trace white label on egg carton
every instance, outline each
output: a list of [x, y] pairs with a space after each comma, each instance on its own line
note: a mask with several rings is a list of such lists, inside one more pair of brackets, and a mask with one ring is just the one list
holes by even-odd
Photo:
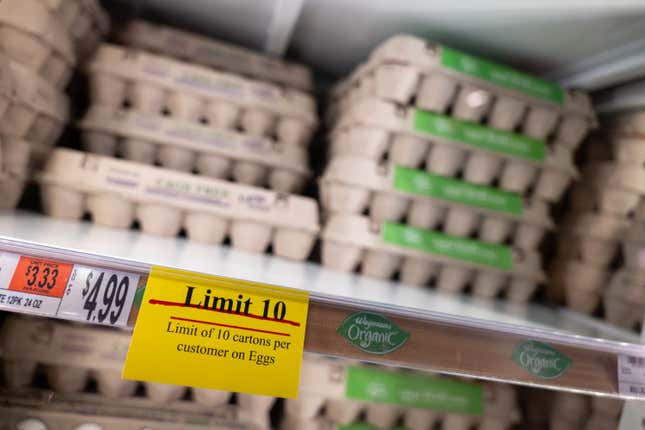
[[130, 332], [118, 330], [105, 330], [87, 326], [63, 324], [54, 320], [42, 319], [30, 319], [10, 317], [2, 325], [0, 340], [0, 357], [7, 359], [19, 359], [54, 365], [69, 366], [101, 370], [111, 370], [120, 371], [125, 360], [131, 339]]
[[229, 130], [220, 129], [156, 115], [130, 110], [115, 111], [96, 105], [91, 107], [79, 125], [84, 130], [100, 130], [120, 136], [142, 139], [164, 145], [176, 146], [206, 154], [214, 154], [237, 160], [250, 161], [270, 167], [277, 167], [303, 175], [308, 175], [307, 158], [307, 151], [294, 145], [281, 146], [268, 138], [250, 135]]
[[300, 64], [290, 63], [233, 45], [176, 29], [157, 25], [143, 21], [133, 21], [120, 34], [120, 38], [126, 45], [146, 49], [176, 58], [180, 58], [196, 63], [232, 72], [250, 76], [254, 78], [277, 83], [307, 91], [312, 91], [312, 77], [309, 69]]
[[564, 151], [548, 152], [545, 142], [514, 133], [494, 129], [481, 125], [455, 119], [451, 117], [420, 110], [415, 108], [398, 107], [393, 103], [373, 98], [365, 98], [352, 105], [345, 111], [336, 126], [334, 132], [355, 126], [365, 126], [383, 130], [411, 135], [439, 144], [448, 145], [456, 145], [468, 151], [482, 152], [516, 162], [520, 162], [539, 167], [544, 170], [553, 170], [560, 171], [573, 178], [577, 177], [577, 171], [569, 153]]
[[516, 220], [548, 229], [553, 228], [553, 222], [547, 212], [539, 210], [544, 206], [531, 207], [524, 204], [521, 197], [517, 194], [494, 188], [470, 183], [452, 178], [428, 173], [424, 171], [401, 166], [389, 165], [380, 165], [375, 161], [361, 157], [337, 156], [329, 161], [322, 179], [323, 184], [342, 184], [367, 189], [373, 192], [382, 192], [418, 200], [431, 199], [440, 202], [448, 207], [467, 207], [487, 215]]
[[0, 309], [21, 313], [55, 317], [65, 319], [114, 326], [126, 326], [140, 278], [138, 274], [104, 269], [6, 252], [0, 252]]
[[[0, 2], [0, 25], [10, 26], [38, 37], [43, 44], [49, 46], [54, 49], [57, 53], [63, 57], [71, 68], [75, 63], [75, 56], [71, 39], [65, 29], [55, 15], [51, 14], [49, 9], [39, 0], [4, 0]], [[10, 42], [15, 43], [12, 39]]]
[[510, 247], [449, 235], [429, 230], [424, 230], [386, 221], [381, 225], [373, 225], [368, 218], [356, 215], [333, 215], [328, 218], [322, 233], [322, 239], [395, 254], [395, 255], [412, 257], [447, 265], [500, 273], [509, 273], [516, 277], [541, 282], [545, 279], [544, 273], [533, 265], [541, 259], [536, 253], [522, 252], [518, 254]]
[[279, 193], [255, 187], [233, 183], [112, 158], [65, 149], [57, 149], [52, 154], [45, 168], [36, 178], [42, 183], [58, 185], [86, 193], [115, 193], [127, 199], [142, 203], [161, 203], [182, 209], [214, 214], [228, 218], [249, 220], [268, 224], [274, 227], [288, 227], [316, 233], [319, 229], [318, 222], [318, 208], [314, 199], [292, 195], [283, 195]]
[[149, 82], [169, 90], [183, 91], [199, 97], [217, 99], [250, 108], [264, 109], [275, 114], [293, 117], [311, 125], [316, 124], [315, 105], [312, 96], [296, 90], [286, 90], [274, 85], [212, 70], [204, 67], [185, 63], [169, 58], [107, 44], [102, 44], [88, 68], [93, 73], [101, 73], [118, 76], [125, 80]]
[[340, 98], [355, 85], [381, 65], [392, 64], [407, 65], [417, 69], [420, 75], [436, 75], [449, 77], [462, 84], [470, 84], [490, 92], [497, 97], [503, 96], [522, 100], [532, 107], [544, 107], [564, 115], [571, 113], [584, 116], [591, 125], [595, 125], [596, 120], [588, 96], [574, 98], [571, 92], [565, 90], [557, 84], [465, 53], [411, 36], [395, 36], [385, 41], [372, 52], [369, 60], [358, 68], [346, 79], [337, 84], [332, 91], [334, 98]]
[[13, 77], [14, 89], [14, 101], [17, 103], [25, 104], [35, 111], [46, 115], [55, 119], [59, 122], [67, 122], [69, 115], [69, 100], [67, 96], [52, 85], [46, 80], [29, 68], [13, 61], [9, 61], [9, 69]]

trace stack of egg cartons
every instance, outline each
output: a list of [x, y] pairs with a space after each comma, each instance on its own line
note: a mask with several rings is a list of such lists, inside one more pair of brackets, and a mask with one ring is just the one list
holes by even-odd
[[546, 231], [552, 227], [548, 205], [557, 202], [576, 173], [571, 154], [595, 122], [590, 101], [585, 94], [561, 89], [559, 85], [410, 36], [394, 36], [375, 49], [365, 63], [334, 88], [327, 118], [332, 127], [330, 135], [330, 159], [321, 181], [321, 204], [328, 214], [323, 231], [323, 264], [350, 272], [360, 263], [362, 274], [387, 279], [397, 272], [403, 282], [420, 286], [433, 280], [439, 291], [460, 291], [470, 284], [474, 294], [490, 297], [504, 291], [509, 300], [527, 301], [544, 277], [538, 247]]
[[[645, 281], [638, 279], [639, 254], [645, 240], [643, 232], [645, 205], [645, 115], [641, 113], [620, 114], [607, 122], [604, 132], [586, 145], [581, 181], [572, 189], [570, 210], [563, 221], [558, 239], [558, 254], [552, 269], [553, 283], [553, 297], [563, 296], [570, 307], [585, 313], [592, 313], [598, 308], [602, 295], [606, 293], [606, 314], [612, 322], [630, 326], [641, 322], [645, 305], [645, 291], [642, 287]], [[611, 270], [621, 247], [624, 242], [623, 253], [624, 268], [612, 277]]]
[[17, 204], [29, 174], [30, 158], [40, 161], [59, 137], [68, 118], [68, 101], [62, 90], [71, 76], [75, 61], [71, 40], [63, 25], [47, 6], [46, 0], [7, 0], [0, 3], [0, 87], [0, 129], [1, 147], [0, 186], [4, 197], [0, 203], [2, 208], [13, 208]]
[[[402, 402], [423, 402], [422, 398], [426, 399], [435, 396], [446, 404], [458, 408], [467, 408], [474, 405], [466, 397], [455, 399], [445, 392], [436, 392], [429, 388], [420, 393], [418, 384], [406, 391], [405, 384], [407, 378], [415, 376], [425, 378], [423, 374], [407, 373], [400, 374], [406, 378], [398, 381], [387, 377], [388, 372], [400, 373], [396, 368], [369, 366], [376, 376], [372, 380], [366, 379], [365, 373], [360, 379], [362, 384], [367, 384], [358, 389], [377, 398], [383, 398], [382, 403], [346, 397], [349, 367], [358, 365], [345, 360], [341, 361], [317, 357], [309, 357], [302, 363], [300, 388], [298, 399], [286, 399], [281, 430], [351, 428], [352, 423], [360, 422], [367, 428], [383, 430], [394, 428], [397, 423], [403, 423], [404, 427], [410, 430], [428, 430], [440, 423], [443, 430], [466, 430], [474, 428], [481, 430], [500, 430], [509, 429], [518, 422], [520, 415], [514, 386], [487, 382], [483, 384], [483, 412], [482, 416], [463, 413], [452, 413], [412, 407], [405, 404], [385, 403], [391, 399], [398, 399]], [[452, 386], [452, 393], [459, 392], [459, 388]]]
[[[45, 210], [53, 216], [79, 218], [88, 210], [95, 223], [127, 229], [136, 218], [145, 233], [174, 236], [183, 228], [190, 239], [217, 244], [229, 236], [234, 247], [251, 252], [264, 252], [272, 242], [275, 254], [301, 260], [308, 256], [318, 232], [318, 209], [315, 200], [294, 195], [303, 187], [309, 175], [307, 146], [317, 122], [314, 100], [308, 93], [289, 87], [230, 73], [243, 59], [250, 68], [263, 59], [262, 55], [183, 33], [178, 40], [169, 29], [168, 41], [157, 47], [157, 51], [169, 49], [161, 55], [139, 50], [151, 35], [157, 43], [155, 28], [144, 24], [144, 31], [129, 31], [127, 39], [134, 47], [102, 44], [88, 66], [91, 106], [80, 124], [85, 149], [98, 155], [59, 150], [39, 178], [43, 184]], [[219, 69], [196, 64], [202, 51], [212, 50], [212, 56], [221, 45], [240, 56], [223, 56]], [[185, 61], [172, 58], [177, 43], [185, 47]], [[285, 64], [277, 60], [264, 60], [270, 63]], [[120, 154], [125, 160], [113, 157]]]
[[[126, 358], [131, 336], [129, 332], [111, 328], [93, 327], [59, 321], [11, 315], [7, 317], [0, 328], [0, 358], [2, 365], [0, 375], [9, 390], [22, 390], [31, 387], [39, 368], [43, 370], [49, 387], [60, 395], [83, 393], [92, 380], [99, 394], [107, 400], [133, 399], [142, 384], [145, 397], [136, 397], [139, 405], [154, 408], [164, 404], [178, 410], [188, 406], [205, 411], [213, 410], [228, 404], [233, 393], [224, 391], [121, 379], [122, 368]], [[236, 413], [242, 421], [255, 424], [259, 428], [270, 429], [270, 410], [275, 402], [275, 398], [238, 393]], [[47, 337], [43, 338], [41, 333], [47, 333]], [[190, 390], [191, 396], [185, 395]]]
[[0, 131], [2, 138], [0, 177], [0, 187], [5, 197], [0, 203], [0, 207], [10, 208], [15, 207], [22, 193], [31, 166], [41, 164], [47, 157], [52, 147], [60, 136], [69, 117], [69, 102], [63, 91], [72, 75], [77, 59], [87, 55], [105, 34], [109, 25], [107, 15], [102, 10], [97, 0], [7, 0], [0, 3], [0, 88]]

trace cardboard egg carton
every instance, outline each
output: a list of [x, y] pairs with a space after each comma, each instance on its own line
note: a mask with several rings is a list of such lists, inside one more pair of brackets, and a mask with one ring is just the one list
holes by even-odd
[[247, 76], [253, 79], [265, 81], [309, 92], [313, 91], [313, 80], [311, 72], [306, 66], [267, 56], [255, 51], [174, 28], [158, 25], [138, 20], [130, 23], [119, 33], [118, 37], [122, 43], [133, 47], [137, 47], [148, 51], [221, 70]]
[[613, 274], [609, 281], [609, 285], [603, 295], [603, 305], [605, 313], [605, 318], [609, 323], [630, 329], [634, 329], [642, 323], [645, 312], [645, 278], [637, 272], [626, 269], [621, 269]]
[[645, 222], [641, 221], [639, 222], [633, 222], [624, 235], [622, 245], [622, 254], [625, 267], [633, 271], [645, 270]]
[[582, 394], [569, 393], [563, 392], [556, 392], [554, 396], [549, 424], [549, 428], [555, 430], [571, 430], [583, 428], [585, 422], [589, 416], [590, 404], [590, 397]]
[[625, 219], [626, 220], [635, 218], [644, 196], [637, 191], [619, 186], [605, 184], [601, 181], [595, 181], [582, 181], [575, 184], [572, 188], [569, 199], [571, 211], [579, 213], [584, 213], [586, 212]]
[[577, 147], [591, 128], [597, 125], [589, 96], [582, 92], [563, 89], [558, 85], [503, 66], [462, 53], [412, 36], [398, 35], [386, 40], [371, 53], [369, 60], [333, 89], [332, 96], [335, 100], [344, 99], [350, 103], [354, 100], [369, 95], [406, 105], [414, 104], [422, 109], [443, 113], [450, 111], [451, 115], [464, 120], [480, 122], [485, 119], [490, 127], [506, 130], [519, 129], [522, 134], [540, 139], [555, 135], [557, 140], [572, 148]]
[[618, 164], [636, 164], [645, 167], [645, 134], [638, 134], [634, 132], [619, 132], [615, 133], [610, 133], [592, 140], [584, 146], [584, 151], [586, 159], [594, 161], [612, 161]]
[[174, 236], [184, 227], [189, 239], [209, 243], [221, 243], [225, 237], [230, 236], [233, 247], [250, 252], [264, 252], [271, 242], [274, 253], [280, 256], [300, 260], [306, 259], [315, 241], [318, 231], [318, 207], [313, 199], [292, 195], [287, 195], [263, 189], [137, 163], [65, 149], [58, 149], [53, 152], [44, 169], [36, 177], [40, 183], [45, 211], [50, 215], [61, 218], [79, 219], [88, 211], [95, 223], [116, 228], [129, 228], [135, 218], [139, 221], [142, 230], [146, 233], [165, 236]]
[[52, 13], [56, 15], [62, 24], [70, 33], [75, 45], [76, 52], [79, 58], [83, 58], [92, 52], [101, 42], [106, 37], [110, 27], [110, 19], [108, 15], [101, 6], [98, 0], [40, 0]]
[[332, 132], [330, 139], [332, 156], [351, 155], [377, 160], [387, 158], [393, 163], [411, 167], [423, 167], [431, 173], [454, 177], [461, 173], [462, 180], [482, 185], [497, 183], [498, 187], [508, 191], [536, 197], [551, 202], [559, 200], [566, 188], [577, 175], [571, 152], [562, 145], [547, 147], [542, 141], [515, 134], [457, 120], [441, 115], [418, 111], [412, 108], [399, 108], [391, 103], [372, 98], [362, 100], [345, 113]]
[[222, 419], [176, 413], [170, 417], [166, 414], [149, 411], [147, 416], [133, 417], [114, 415], [112, 410], [111, 413], [101, 413], [101, 407], [89, 406], [85, 408], [81, 406], [72, 406], [67, 409], [44, 405], [22, 406], [9, 405], [0, 407], [0, 425], [7, 429], [68, 430], [139, 430], [144, 429], [167, 430], [260, 430], [251, 424], [234, 419]]
[[441, 225], [444, 233], [460, 236], [474, 236], [483, 241], [494, 243], [509, 242], [522, 250], [536, 250], [546, 231], [554, 227], [546, 203], [536, 200], [525, 204], [519, 195], [446, 177], [430, 174], [424, 171], [388, 164], [379, 164], [371, 159], [347, 156], [338, 156], [330, 160], [320, 181], [320, 200], [322, 208], [331, 213], [363, 214], [367, 209], [370, 218], [376, 222], [406, 220], [406, 224], [423, 229], [436, 229]]
[[566, 260], [577, 260], [584, 264], [604, 269], [610, 265], [619, 250], [620, 242], [625, 236], [631, 223], [624, 218], [602, 213], [585, 212], [581, 213], [571, 212], [562, 221], [559, 229], [558, 244], [558, 258]]
[[237, 182], [258, 186], [268, 185], [273, 190], [292, 194], [302, 188], [309, 174], [307, 150], [299, 146], [279, 144], [268, 138], [250, 135], [230, 130], [216, 128], [172, 118], [130, 110], [112, 110], [99, 105], [91, 107], [79, 125], [82, 130], [83, 141], [86, 151], [114, 157], [118, 151], [130, 160], [150, 164], [157, 162], [166, 168], [188, 172], [195, 170], [204, 175], [222, 179], [232, 178]]
[[30, 161], [32, 146], [29, 142], [5, 136], [0, 136], [0, 195], [2, 195], [2, 199], [0, 199], [0, 209], [14, 209], [17, 205], [22, 195], [24, 188], [29, 177]]
[[41, 77], [25, 66], [13, 61], [7, 61], [5, 71], [9, 73], [13, 89], [1, 116], [0, 127], [0, 133], [6, 135], [27, 140], [39, 144], [51, 146], [58, 140], [69, 117], [69, 101], [67, 96], [54, 87], [50, 85], [48, 81]]
[[[363, 417], [364, 423], [379, 429], [387, 429], [402, 420], [410, 430], [425, 430], [432, 428], [433, 424], [443, 422], [444, 428], [462, 428], [449, 423], [463, 421], [456, 418], [460, 414], [413, 408], [405, 405], [364, 401], [346, 397], [347, 369], [351, 366], [365, 366], [357, 363], [352, 365], [345, 360], [334, 360], [326, 358], [307, 356], [303, 362], [301, 370], [301, 380], [298, 398], [285, 400], [284, 418], [280, 428], [287, 430], [291, 429], [316, 428], [317, 423], [325, 423], [322, 428], [336, 429], [338, 425], [349, 425]], [[483, 383], [484, 395], [484, 416], [480, 417], [465, 415], [470, 423], [479, 423], [488, 429], [507, 428], [498, 422], [503, 421], [509, 425], [518, 421], [519, 414], [515, 390], [512, 386], [494, 383]], [[378, 367], [381, 372], [399, 372], [393, 368]], [[491, 427], [492, 422], [497, 422], [501, 427]]]
[[103, 43], [88, 66], [92, 102], [118, 109], [127, 100], [135, 109], [149, 113], [161, 113], [164, 109], [182, 114], [181, 118], [196, 121], [204, 118], [217, 127], [232, 128], [238, 126], [249, 134], [270, 136], [275, 135], [281, 141], [297, 142], [306, 147], [317, 122], [315, 102], [311, 96], [297, 90], [281, 88], [272, 84], [253, 80], [133, 49]]
[[581, 261], [580, 259], [569, 259], [559, 258], [552, 266], [549, 273], [549, 288], [561, 294], [563, 293], [568, 306], [577, 311], [582, 313], [589, 314], [593, 313], [599, 305], [602, 292], [605, 287], [610, 275], [609, 271], [601, 265], [596, 265]]
[[433, 278], [437, 289], [444, 292], [460, 292], [470, 283], [473, 294], [478, 296], [493, 297], [503, 291], [510, 301], [526, 302], [544, 279], [539, 254], [527, 252], [500, 245], [472, 240], [388, 222], [376, 224], [361, 215], [330, 215], [322, 231], [322, 261], [324, 266], [338, 270], [352, 272], [359, 264], [363, 275], [389, 280], [398, 271], [402, 282], [413, 285], [425, 285]]
[[66, 29], [56, 15], [51, 12], [43, 0], [5, 0], [0, 3], [0, 50], [11, 59], [35, 71], [58, 88], [64, 87], [69, 80], [76, 62], [75, 55], [71, 39]]
[[[75, 396], [72, 395], [82, 393], [90, 380], [94, 381], [102, 402], [117, 402], [121, 400], [127, 404], [136, 404], [142, 407], [171, 404], [176, 410], [206, 411], [229, 403], [231, 392], [192, 387], [192, 400], [183, 400], [189, 387], [120, 379], [130, 342], [131, 333], [124, 330], [75, 324], [52, 320], [11, 316], [5, 320], [0, 329], [0, 356], [2, 360], [5, 385], [12, 390], [23, 390], [29, 388], [39, 368], [44, 370], [49, 387], [61, 397], [65, 397], [92, 400], [94, 394]], [[251, 399], [238, 399], [239, 409], [250, 410], [257, 414], [261, 411], [256, 404], [267, 404], [260, 396], [245, 396]], [[145, 397], [134, 396], [140, 384], [145, 387]], [[265, 406], [263, 410], [268, 417], [268, 410]]]

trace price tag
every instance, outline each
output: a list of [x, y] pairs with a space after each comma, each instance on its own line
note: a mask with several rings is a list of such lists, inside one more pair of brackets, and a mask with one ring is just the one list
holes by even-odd
[[620, 394], [632, 397], [645, 398], [645, 357], [634, 356], [623, 354], [619, 354], [618, 359], [618, 378], [619, 392]]
[[122, 326], [126, 325], [140, 278], [139, 274], [101, 269], [92, 267], [6, 252], [1, 252], [0, 257], [0, 308], [10, 311], [82, 321], [114, 326]]
[[308, 292], [219, 277], [209, 276], [162, 268], [153, 268], [149, 276], [123, 372], [123, 378], [280, 397], [292, 398], [297, 397], [308, 310]]

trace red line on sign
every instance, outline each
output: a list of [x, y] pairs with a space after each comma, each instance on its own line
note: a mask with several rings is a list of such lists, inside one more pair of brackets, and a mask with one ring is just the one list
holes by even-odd
[[263, 333], [271, 334], [290, 337], [290, 333], [284, 333], [252, 328], [225, 324], [198, 320], [191, 319], [179, 317], [171, 316], [170, 319], [175, 320], [179, 320], [187, 322], [191, 322], [204, 324], [224, 327], [244, 330]]
[[231, 315], [236, 315], [244, 317], [269, 321], [288, 324], [293, 326], [300, 327], [301, 324], [298, 322], [287, 320], [280, 320], [273, 318], [265, 317], [257, 315], [249, 314], [245, 314], [222, 310], [218, 309], [208, 308], [195, 304], [189, 304], [165, 301], [164, 300], [150, 299], [149, 302], [152, 305], [172, 306], [177, 307], [186, 307], [215, 312], [223, 313]]

